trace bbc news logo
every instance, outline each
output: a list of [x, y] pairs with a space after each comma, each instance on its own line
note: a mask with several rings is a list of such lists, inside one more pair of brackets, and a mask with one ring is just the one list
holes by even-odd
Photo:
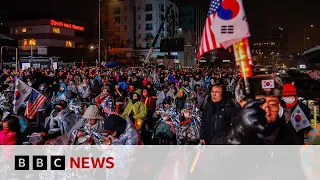
[[[65, 156], [50, 156], [50, 158], [47, 156], [32, 156], [32, 170], [49, 170], [48, 167], [49, 162], [50, 164], [50, 170], [64, 170], [66, 169], [66, 165], [70, 167], [68, 168], [75, 169], [85, 169], [94, 168], [92, 169], [101, 168], [99, 169], [104, 168], [110, 169], [114, 168], [114, 158], [112, 157], [100, 157], [96, 158], [92, 157], [81, 157], [73, 158], [75, 157], [70, 157], [69, 161], [67, 163]], [[28, 156], [15, 156], [15, 170], [30, 170], [30, 157]]]

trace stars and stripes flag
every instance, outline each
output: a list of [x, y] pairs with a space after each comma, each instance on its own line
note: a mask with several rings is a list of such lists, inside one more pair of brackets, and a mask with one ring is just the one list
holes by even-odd
[[249, 37], [250, 35], [249, 29], [244, 10], [242, 3], [242, 0], [211, 0], [210, 9], [209, 7], [208, 16], [205, 23], [201, 41], [199, 50], [198, 59], [205, 53], [222, 47], [227, 48], [242, 39]]
[[33, 89], [29, 97], [29, 99], [27, 103], [27, 106], [25, 112], [25, 116], [31, 119], [35, 118], [34, 117], [37, 113], [39, 109], [43, 104], [46, 100], [47, 98], [43, 95], [37, 91]]

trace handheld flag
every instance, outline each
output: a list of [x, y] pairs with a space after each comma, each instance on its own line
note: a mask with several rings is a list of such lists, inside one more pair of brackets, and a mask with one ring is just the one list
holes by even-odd
[[242, 0], [211, 0], [211, 2], [209, 10], [208, 15], [204, 28], [198, 56], [198, 59], [205, 53], [215, 49], [223, 47], [226, 48], [230, 46], [236, 42], [244, 38], [250, 37], [249, 29], [244, 10], [242, 3]]
[[16, 80], [14, 96], [13, 105], [14, 105], [13, 110], [13, 112], [17, 112], [21, 105], [29, 95], [31, 93], [32, 89], [32, 88], [23, 82], [19, 79], [17, 78]]
[[296, 131], [297, 132], [305, 128], [310, 126], [311, 125], [308, 119], [302, 110], [299, 105], [298, 105], [293, 112], [291, 116], [291, 122]]
[[30, 95], [25, 112], [25, 116], [31, 119], [35, 118], [34, 117], [37, 113], [39, 109], [46, 100], [47, 98], [45, 96], [38, 92], [33, 89], [32, 90], [31, 95]]

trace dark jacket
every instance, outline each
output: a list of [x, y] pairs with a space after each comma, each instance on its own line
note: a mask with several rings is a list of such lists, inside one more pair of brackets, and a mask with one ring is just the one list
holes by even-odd
[[[310, 127], [303, 129], [297, 132], [296, 131], [293, 126], [291, 122], [292, 121], [287, 121], [286, 122], [285, 117], [283, 114], [282, 119], [283, 117], [282, 124], [283, 122], [281, 129], [280, 129], [276, 144], [289, 145], [303, 145], [304, 143], [304, 135], [306, 131], [310, 130]], [[291, 113], [290, 114], [290, 118], [291, 120], [291, 116], [296, 107], [299, 105], [302, 110], [310, 122], [310, 110], [307, 105], [304, 104], [298, 101], [298, 102], [294, 107], [290, 108]]]
[[231, 101], [224, 101], [224, 100], [217, 103], [211, 102], [211, 98], [206, 105], [203, 113], [201, 125], [200, 138], [205, 140], [206, 144], [211, 144], [213, 138], [221, 136], [224, 136], [227, 131], [229, 129], [233, 119], [235, 119], [236, 113], [237, 115], [237, 110]]

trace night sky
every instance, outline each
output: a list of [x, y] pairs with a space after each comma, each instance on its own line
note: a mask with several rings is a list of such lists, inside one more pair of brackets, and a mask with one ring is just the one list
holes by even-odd
[[[312, 24], [316, 27], [314, 28], [306, 28], [306, 36], [310, 36], [310, 40], [307, 44], [308, 47], [318, 44], [320, 45], [320, 36], [317, 36], [317, 33], [320, 29], [320, 17], [319, 19], [320, 4], [320, 0], [305, 0], [301, 1], [291, 0], [243, 0], [244, 2], [247, 15], [247, 18], [251, 28], [253, 28], [262, 24], [266, 24], [270, 26], [280, 26], [288, 29], [289, 37], [289, 52], [301, 52], [303, 48], [303, 27]], [[98, 0], [28, 0], [30, 1], [22, 0], [2, 0], [0, 7], [0, 9], [6, 10], [12, 12], [20, 12], [19, 14], [15, 13], [11, 14], [8, 16], [0, 18], [1, 22], [10, 19], [21, 19], [21, 17], [39, 17], [48, 18], [53, 15], [56, 18], [75, 19], [90, 23], [94, 21], [97, 16]], [[182, 5], [190, 3], [195, 3], [207, 12], [210, 0], [171, 0], [178, 5]]]

